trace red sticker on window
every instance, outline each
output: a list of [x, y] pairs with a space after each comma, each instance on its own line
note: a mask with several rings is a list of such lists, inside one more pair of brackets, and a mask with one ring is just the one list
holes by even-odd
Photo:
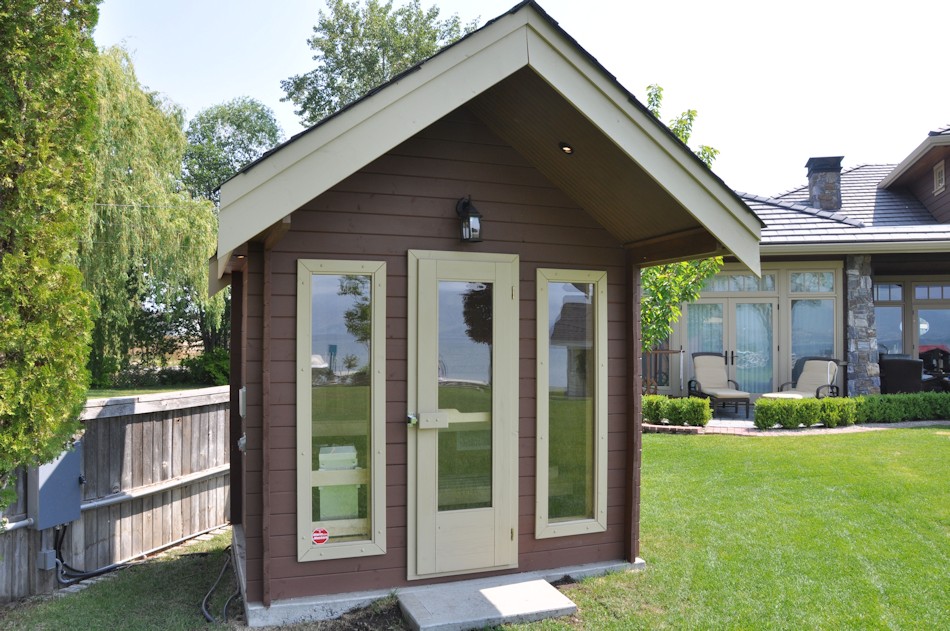
[[326, 543], [329, 539], [329, 535], [328, 531], [324, 528], [317, 528], [313, 530], [312, 536], [312, 540], [314, 544], [322, 544]]

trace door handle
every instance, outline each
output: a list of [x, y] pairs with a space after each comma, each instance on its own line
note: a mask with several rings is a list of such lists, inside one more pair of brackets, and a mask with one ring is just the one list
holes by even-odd
[[[449, 411], [439, 411], [437, 412], [420, 412], [417, 416], [419, 429], [436, 429], [449, 427]], [[410, 419], [415, 418], [415, 415], [410, 415]]]

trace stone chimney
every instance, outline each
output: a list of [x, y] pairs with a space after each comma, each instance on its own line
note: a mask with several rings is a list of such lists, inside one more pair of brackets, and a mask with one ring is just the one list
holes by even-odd
[[809, 206], [823, 210], [836, 211], [841, 209], [841, 163], [843, 156], [835, 157], [811, 157], [806, 164], [808, 178]]

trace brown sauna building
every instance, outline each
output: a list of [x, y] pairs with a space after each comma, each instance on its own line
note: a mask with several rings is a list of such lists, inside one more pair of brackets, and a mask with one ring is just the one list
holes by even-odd
[[337, 594], [386, 592], [405, 586], [564, 567], [621, 568], [638, 560], [640, 478], [639, 267], [646, 265], [728, 252], [757, 273], [759, 221], [739, 199], [534, 2], [525, 2], [269, 153], [222, 186], [218, 254], [212, 261], [212, 287], [232, 289], [232, 500], [236, 555], [250, 624], [264, 624], [272, 610], [291, 605], [297, 618], [339, 612], [326, 604]]

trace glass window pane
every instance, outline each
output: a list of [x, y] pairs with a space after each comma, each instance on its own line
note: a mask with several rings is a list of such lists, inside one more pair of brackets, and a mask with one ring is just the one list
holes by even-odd
[[438, 507], [440, 511], [488, 507], [492, 506], [492, 430], [490, 417], [492, 406], [493, 285], [487, 283], [439, 281], [438, 341], [439, 355], [439, 409], [456, 410], [464, 414], [486, 414], [488, 419], [453, 423], [449, 427], [438, 430]]
[[799, 358], [809, 356], [828, 357], [832, 358], [836, 357], [834, 342], [834, 301], [830, 299], [812, 299], [810, 300], [792, 300], [791, 305], [791, 312], [792, 328], [791, 335], [792, 345], [791, 362], [793, 366]]
[[724, 342], [723, 305], [719, 303], [711, 304], [693, 304], [687, 306], [687, 357], [691, 357], [694, 352], [713, 352], [722, 353]]
[[440, 281], [439, 286], [439, 409], [456, 409], [462, 412], [491, 412], [492, 320], [493, 293], [491, 284], [449, 281]]
[[735, 307], [736, 355], [735, 359], [736, 371], [736, 380], [739, 384], [740, 389], [754, 393], [769, 392], [773, 389], [773, 314], [772, 305], [768, 303], [737, 303]]
[[875, 302], [890, 301], [902, 301], [902, 285], [898, 283], [876, 283], [873, 288]]
[[876, 306], [874, 310], [878, 344], [878, 352], [883, 353], [903, 353], [902, 316], [902, 306]]
[[593, 518], [594, 502], [594, 404], [595, 382], [594, 359], [594, 284], [552, 282], [548, 284], [549, 360], [549, 482], [548, 515], [551, 522]]
[[369, 451], [370, 425], [370, 398], [372, 285], [371, 276], [316, 274], [311, 279], [311, 309], [312, 469], [315, 473], [312, 508], [312, 519], [329, 529], [335, 542], [370, 538], [368, 481], [372, 463]]
[[834, 276], [833, 272], [827, 271], [818, 271], [814, 272], [794, 272], [790, 274], [790, 289], [792, 293], [829, 293], [834, 291]]
[[928, 309], [919, 309], [918, 314], [919, 340], [918, 352], [924, 352], [936, 348], [950, 352], [950, 308], [930, 308]]

